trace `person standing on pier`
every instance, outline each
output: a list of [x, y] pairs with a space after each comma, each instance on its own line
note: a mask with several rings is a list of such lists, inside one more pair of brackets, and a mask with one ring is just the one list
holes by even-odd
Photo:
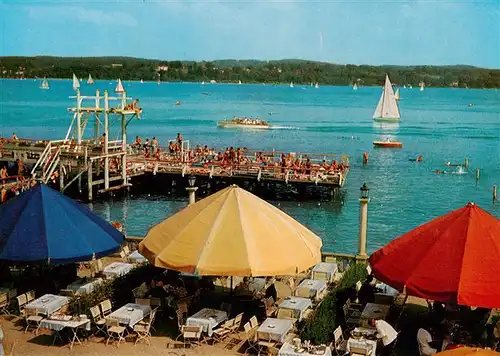
[[181, 133], [178, 133], [177, 136], [176, 141], [177, 139], [177, 143], [179, 146], [180, 149], [182, 146], [183, 141], [184, 141], [183, 137]]
[[2, 180], [2, 184], [5, 184], [6, 183], [6, 179], [8, 176], [7, 167], [5, 166], [4, 165], [0, 171], [0, 177]]
[[24, 163], [21, 159], [17, 159], [16, 161], [17, 163], [18, 179], [20, 179], [22, 181], [24, 179], [24, 175], [25, 167]]
[[158, 141], [155, 136], [154, 138], [153, 136], [152, 142], [151, 140], [152, 152], [153, 156], [156, 157], [157, 153], [158, 145]]
[[15, 142], [19, 141], [19, 139], [15, 133], [13, 133], [12, 136], [12, 140]]

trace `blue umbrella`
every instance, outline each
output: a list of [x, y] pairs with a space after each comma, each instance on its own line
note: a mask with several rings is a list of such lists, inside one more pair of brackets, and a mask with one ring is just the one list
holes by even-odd
[[39, 185], [0, 206], [0, 260], [15, 262], [46, 262], [60, 264], [85, 261], [106, 256], [118, 250], [124, 240], [124, 236], [107, 222], [90, 211], [87, 207], [76, 202], [45, 185]]

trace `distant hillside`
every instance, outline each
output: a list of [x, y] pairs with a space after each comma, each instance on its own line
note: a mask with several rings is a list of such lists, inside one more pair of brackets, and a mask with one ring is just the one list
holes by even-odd
[[236, 82], [240, 80], [245, 83], [285, 83], [308, 84], [317, 82], [321, 85], [351, 85], [355, 82], [364, 86], [382, 85], [386, 72], [390, 77], [392, 82], [399, 85], [411, 85], [416, 86], [423, 81], [429, 87], [441, 87], [500, 88], [500, 70], [480, 68], [464, 65], [442, 66], [410, 66], [388, 65], [379, 66], [363, 65], [337, 64], [297, 59], [272, 60], [268, 61], [226, 59], [211, 61], [165, 61], [157, 59], [146, 59], [127, 57], [61, 57], [37, 56], [35, 57], [0, 57], [0, 77], [9, 78], [30, 78], [35, 77], [70, 78], [74, 72], [78, 77], [87, 77], [89, 73], [96, 79], [150, 80], [175, 81], [199, 81]]

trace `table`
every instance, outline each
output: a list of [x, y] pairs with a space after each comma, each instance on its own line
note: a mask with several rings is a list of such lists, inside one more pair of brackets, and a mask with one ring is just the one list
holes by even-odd
[[268, 339], [261, 336], [262, 333], [268, 334], [270, 336], [270, 340], [278, 342], [283, 343], [286, 335], [293, 327], [293, 321], [288, 319], [267, 318], [259, 327], [257, 331], [259, 338], [264, 340], [269, 341]]
[[69, 298], [64, 296], [48, 294], [46, 294], [34, 300], [26, 305], [24, 309], [36, 309], [38, 313], [44, 315], [48, 316], [57, 311], [67, 304], [69, 303]]
[[88, 293], [92, 292], [94, 290], [95, 286], [102, 282], [102, 278], [96, 278], [94, 279], [87, 280], [83, 279], [80, 279], [72, 283], [67, 286], [67, 289], [75, 292], [75, 294]]
[[350, 352], [351, 347], [356, 347], [356, 346], [364, 348], [366, 344], [367, 344], [371, 346], [372, 347], [372, 351], [369, 356], [375, 356], [376, 354], [377, 343], [376, 341], [368, 340], [363, 338], [357, 339], [351, 337], [351, 338], [348, 339], [346, 347], [347, 352]]
[[308, 308], [312, 308], [312, 302], [310, 299], [306, 298], [292, 296], [284, 299], [279, 305], [278, 315], [280, 314], [279, 311], [283, 309], [292, 310], [294, 315], [293, 316], [295, 319], [300, 320], [304, 317], [304, 313]]
[[376, 319], [376, 320], [380, 319], [385, 320], [389, 311], [390, 307], [389, 305], [378, 304], [372, 303], [367, 303], [361, 314], [360, 323], [361, 326], [367, 327], [369, 326], [368, 322], [372, 319]]
[[303, 290], [302, 296], [307, 295], [311, 298], [317, 298], [327, 287], [327, 281], [323, 280], [305, 279], [298, 285], [296, 292], [296, 294], [299, 294]]
[[148, 305], [141, 305], [133, 303], [128, 303], [110, 314], [105, 319], [113, 319], [117, 320], [122, 324], [128, 325], [132, 327], [140, 321], [144, 319], [148, 315], [149, 315], [151, 311], [151, 307]]
[[147, 260], [144, 256], [140, 254], [138, 250], [134, 251], [126, 258], [132, 263], [143, 263], [147, 261]]
[[186, 319], [187, 325], [202, 326], [204, 332], [208, 333], [209, 336], [211, 336], [215, 327], [224, 321], [227, 320], [228, 316], [226, 312], [224, 311], [213, 309], [208, 308], [204, 308], [199, 311]]
[[334, 278], [335, 273], [338, 271], [338, 267], [336, 263], [333, 263], [321, 262], [314, 267], [312, 271], [312, 279], [324, 279], [316, 275], [316, 273], [325, 273], [327, 274], [328, 282], [332, 282]]
[[[294, 350], [294, 348], [293, 344], [289, 342], [285, 342], [280, 349], [278, 353], [279, 356], [314, 356], [318, 354], [313, 354], [306, 352], [299, 353]], [[330, 347], [327, 346], [325, 351], [324, 356], [331, 356], [332, 354]]]
[[397, 290], [383, 283], [380, 283], [375, 286], [380, 290], [380, 292], [375, 293], [375, 302], [378, 304], [387, 304], [389, 305], [393, 303], [394, 299], [399, 293]]
[[134, 266], [135, 265], [127, 263], [121, 262], [114, 262], [104, 268], [103, 272], [106, 277], [110, 278], [114, 278], [125, 275], [130, 272]]
[[77, 335], [77, 331], [81, 328], [87, 331], [91, 331], [91, 325], [89, 319], [83, 320], [65, 320], [47, 319], [43, 319], [40, 324], [40, 328], [45, 329], [52, 330], [56, 332], [54, 336], [54, 343], [56, 338], [62, 339], [59, 332], [66, 328], [70, 329], [74, 335], [70, 339], [69, 346], [71, 350], [75, 342], [81, 343]]

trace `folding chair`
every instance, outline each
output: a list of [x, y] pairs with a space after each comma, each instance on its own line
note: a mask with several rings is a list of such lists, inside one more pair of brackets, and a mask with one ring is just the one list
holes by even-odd
[[157, 309], [153, 309], [150, 314], [150, 316], [148, 320], [144, 323], [145, 322], [140, 322], [135, 325], [133, 329], [136, 333], [136, 339], [134, 345], [135, 345], [141, 340], [145, 340], [148, 345], [150, 345], [150, 341], [151, 333], [150, 331], [155, 318], [156, 310]]
[[121, 326], [120, 325], [119, 320], [108, 318], [105, 322], [106, 324], [108, 337], [106, 341], [106, 345], [108, 345], [109, 341], [112, 340], [117, 340], [117, 347], [118, 347], [121, 341], [125, 341], [125, 337], [124, 336], [126, 329], [125, 327]]
[[336, 257], [332, 256], [326, 256], [325, 258], [325, 262], [328, 263], [336, 263], [337, 261]]
[[100, 303], [100, 307], [103, 318], [104, 317], [108, 315], [112, 312], [112, 305], [110, 300], [108, 299], [107, 299]]
[[135, 298], [135, 303], [141, 305], [145, 305], [150, 306], [151, 304], [151, 300], [148, 298]]
[[27, 299], [26, 294], [22, 294], [16, 297], [18, 303], [19, 311], [20, 315], [23, 316], [25, 311], [25, 307], [27, 303]]
[[25, 310], [25, 317], [26, 325], [25, 332], [26, 334], [30, 327], [35, 327], [35, 331], [34, 332], [36, 336], [37, 334], [41, 324], [41, 322], [44, 318], [42, 316], [38, 315], [38, 309], [29, 308]]
[[277, 318], [280, 319], [286, 319], [291, 320], [295, 322], [297, 319], [295, 318], [294, 311], [290, 309], [279, 308], [278, 311]]
[[249, 350], [253, 350], [259, 353], [259, 349], [257, 339], [257, 334], [256, 329], [252, 328], [251, 324], [248, 321], [244, 326], [246, 341], [247, 342], [249, 346], [245, 351], [245, 355], [247, 354]]
[[124, 250], [120, 251], [120, 258], [123, 260], [121, 261], [126, 261], [126, 255], [124, 251], [122, 251]]
[[7, 293], [1, 293], [0, 296], [0, 312], [4, 314], [9, 315], [10, 313], [8, 309], [9, 309], [10, 300], [9, 299], [9, 294]]
[[35, 291], [33, 290], [29, 290], [31, 291], [26, 292], [27, 303], [29, 303], [35, 299]]
[[348, 327], [353, 327], [358, 326], [360, 322], [361, 315], [360, 313], [352, 312], [349, 310], [349, 306], [346, 302], [343, 307], [343, 310], [345, 322]]
[[273, 317], [276, 313], [278, 310], [274, 302], [274, 300], [272, 296], [268, 297], [270, 298], [264, 299], [264, 300], [266, 315], [268, 317]]
[[234, 325], [234, 318], [223, 323], [220, 327], [213, 330], [213, 340], [216, 342], [221, 342], [223, 341], [231, 334], [233, 325]]
[[97, 330], [95, 333], [96, 336], [99, 332], [101, 332], [106, 336], [107, 336], [106, 327], [106, 322], [104, 318], [102, 317], [100, 309], [98, 305], [97, 305], [90, 308], [91, 315], [93, 324], [95, 325]]
[[338, 356], [344, 355], [346, 354], [347, 346], [347, 340], [345, 340], [342, 331], [341, 326], [338, 326], [334, 331], [334, 342], [332, 343], [333, 349], [337, 355]]
[[272, 340], [271, 335], [270, 333], [266, 332], [260, 332], [258, 336], [258, 352], [260, 356], [261, 351], [266, 350], [270, 355], [271, 350], [272, 350], [276, 347], [277, 343], [277, 342]]
[[123, 248], [123, 251], [126, 256], [128, 256], [130, 254], [130, 250], [128, 245], [126, 243]]
[[258, 322], [258, 321], [255, 315], [251, 317], [249, 321], [252, 329], [257, 329], [259, 325]]
[[189, 344], [190, 345], [199, 345], [202, 335], [202, 326], [198, 325], [196, 326], [186, 325], [182, 325], [181, 330], [181, 335], [176, 339], [178, 340], [181, 336], [183, 340], [184, 347]]

